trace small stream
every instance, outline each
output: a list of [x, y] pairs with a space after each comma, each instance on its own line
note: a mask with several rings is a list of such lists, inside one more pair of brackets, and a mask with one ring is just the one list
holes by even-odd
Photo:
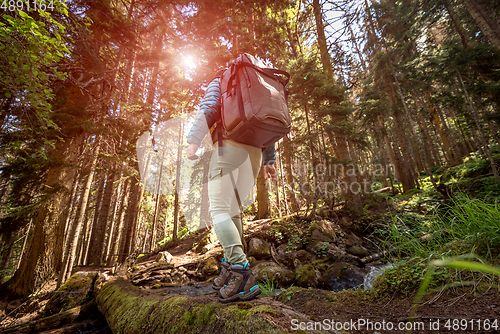
[[376, 263], [372, 264], [368, 264], [365, 268], [369, 270], [368, 273], [364, 276], [364, 280], [363, 285], [364, 289], [372, 289], [375, 279], [385, 271], [393, 266], [391, 263]]

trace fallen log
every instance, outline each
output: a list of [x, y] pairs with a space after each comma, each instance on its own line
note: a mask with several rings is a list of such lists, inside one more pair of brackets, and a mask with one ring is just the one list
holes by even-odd
[[48, 330], [55, 329], [74, 321], [80, 317], [83, 314], [89, 311], [96, 306], [95, 301], [91, 301], [86, 304], [82, 306], [78, 306], [71, 309], [67, 311], [56, 314], [33, 321], [21, 324], [11, 326], [0, 330], [0, 334], [15, 333], [40, 333]]
[[137, 288], [124, 278], [117, 277], [94, 288], [96, 302], [99, 310], [105, 317], [110, 328], [114, 334], [123, 333], [129, 334], [140, 333], [232, 333], [282, 333], [293, 332], [290, 327], [291, 319], [298, 319], [302, 321], [308, 321], [306, 316], [279, 302], [269, 297], [259, 297], [250, 301], [224, 304], [218, 302], [216, 294], [205, 295], [193, 297], [175, 294], [162, 296], [162, 289], [157, 289], [153, 292]]

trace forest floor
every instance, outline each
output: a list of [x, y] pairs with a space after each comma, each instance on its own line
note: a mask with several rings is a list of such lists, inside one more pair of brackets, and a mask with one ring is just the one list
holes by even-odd
[[[365, 290], [361, 289], [332, 292], [317, 288], [292, 287], [275, 296], [261, 296], [249, 302], [247, 307], [253, 308], [274, 303], [282, 303], [307, 318], [294, 324], [280, 316], [271, 315], [269, 320], [283, 330], [292, 332], [296, 329], [320, 329], [318, 323], [324, 324], [322, 329], [334, 329], [335, 323], [342, 322], [336, 328], [341, 333], [402, 333], [407, 331], [397, 329], [400, 323], [407, 327], [415, 294], [404, 295], [395, 290], [391, 296], [378, 297]], [[474, 285], [470, 287], [455, 287], [428, 294], [416, 312], [413, 333], [454, 333], [459, 332], [482, 333], [500, 333], [497, 329], [484, 330], [485, 319], [500, 321], [500, 297], [498, 287], [491, 286], [484, 291]], [[156, 300], [166, 299], [180, 284], [162, 284], [161, 288], [156, 286], [157, 280], [148, 280], [147, 272], [153, 268], [157, 270], [164, 268], [185, 268], [188, 273], [197, 272], [209, 258], [220, 258], [222, 250], [217, 242], [207, 244], [209, 249], [202, 254], [193, 251], [193, 245], [199, 244], [207, 237], [206, 233], [200, 232], [179, 241], [177, 245], [167, 245], [158, 251], [138, 259], [128, 274], [128, 278], [132, 280], [143, 275], [138, 284], [147, 296]], [[17, 324], [22, 324], [40, 318], [49, 299], [55, 295], [56, 281], [51, 281], [37, 296], [4, 319], [0, 325], [4, 328]], [[112, 333], [103, 316], [95, 309], [63, 326], [62, 323], [57, 330], [51, 329], [45, 333]], [[191, 298], [202, 304], [218, 303], [217, 294], [209, 289], [205, 289]], [[268, 227], [264, 224], [250, 224], [246, 227], [250, 237], [261, 236]], [[168, 251], [173, 257], [168, 265], [158, 265], [157, 254], [161, 251]], [[79, 267], [74, 271], [110, 273], [111, 267]], [[191, 275], [191, 286], [194, 281], [202, 282], [213, 280], [214, 274], [208, 277], [199, 275], [198, 279]], [[189, 295], [189, 289], [184, 291], [178, 290], [178, 294]], [[455, 328], [468, 329], [462, 331]]]
[[[331, 269], [339, 261], [345, 264], [341, 272], [349, 271], [352, 275], [341, 283], [356, 281], [360, 272], [364, 276], [368, 270], [363, 260], [389, 247], [390, 243], [379, 243], [394, 227], [418, 230], [422, 222], [435, 212], [443, 213], [439, 206], [450, 202], [432, 190], [416, 190], [404, 195], [381, 195], [368, 200], [363, 217], [355, 217], [340, 208], [326, 212], [318, 211], [315, 217], [293, 216], [248, 222], [245, 227], [245, 236], [253, 269], [263, 293], [254, 300], [220, 305], [216, 292], [211, 289], [211, 281], [218, 275], [217, 263], [222, 257], [222, 248], [210, 229], [190, 234], [176, 243], [171, 242], [151, 254], [143, 254], [116, 267], [74, 267], [72, 278], [56, 291], [56, 281], [51, 281], [35, 296], [29, 299], [4, 302], [0, 306], [1, 314], [0, 333], [123, 333], [158, 332], [159, 324], [154, 312], [164, 309], [169, 332], [223, 333], [286, 332], [365, 333], [405, 333], [411, 325], [414, 333], [500, 333], [500, 281], [498, 276], [438, 268], [428, 290], [419, 303], [414, 303], [433, 251], [426, 260], [412, 253], [413, 241], [384, 259], [395, 265], [376, 279], [372, 289], [363, 289], [363, 281], [357, 281], [357, 288], [329, 288]], [[482, 179], [472, 175], [465, 183], [455, 182], [457, 188], [493, 202], [500, 192], [491, 186], [490, 175]], [[441, 247], [457, 249], [458, 255], [470, 252], [472, 247], [464, 241], [449, 237]], [[488, 261], [498, 268], [500, 261], [497, 249], [489, 253]], [[122, 329], [137, 323], [144, 324], [138, 329]], [[66, 313], [77, 309], [75, 315]], [[358, 254], [360, 247], [366, 253]], [[428, 243], [439, 243], [431, 239]]]

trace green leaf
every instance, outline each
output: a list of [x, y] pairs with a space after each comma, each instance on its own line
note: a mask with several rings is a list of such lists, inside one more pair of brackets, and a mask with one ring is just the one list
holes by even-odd
[[26, 18], [30, 17], [28, 14], [23, 11], [20, 11], [18, 12], [21, 17], [26, 19]]
[[445, 266], [450, 268], [461, 269], [467, 269], [475, 271], [490, 273], [500, 276], [500, 269], [487, 265], [476, 262], [467, 261], [459, 260], [436, 260], [432, 263], [437, 266]]
[[6, 98], [11, 98], [12, 95], [10, 93], [6, 92], [5, 95]]

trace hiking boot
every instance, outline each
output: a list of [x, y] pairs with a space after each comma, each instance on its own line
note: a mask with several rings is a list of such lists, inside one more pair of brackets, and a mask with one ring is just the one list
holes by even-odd
[[221, 288], [218, 294], [220, 302], [225, 303], [239, 300], [246, 301], [256, 297], [262, 292], [256, 282], [253, 274], [248, 263], [244, 266], [235, 265], [231, 267], [231, 275], [228, 283]]
[[221, 261], [220, 269], [220, 273], [218, 277], [214, 279], [213, 283], [212, 288], [216, 290], [220, 290], [224, 285], [228, 283], [231, 272], [231, 265], [223, 258]]

